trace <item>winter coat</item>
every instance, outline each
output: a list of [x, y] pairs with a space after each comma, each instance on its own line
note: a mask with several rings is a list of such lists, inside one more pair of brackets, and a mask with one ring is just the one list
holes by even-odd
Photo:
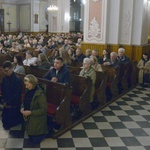
[[[47, 124], [47, 106], [46, 97], [43, 91], [39, 88], [35, 91], [35, 92], [33, 97], [31, 103], [30, 107], [31, 115], [30, 114], [27, 118], [26, 125], [26, 130], [28, 135], [43, 135], [48, 133]], [[23, 104], [22, 103], [22, 108], [24, 108]]]
[[93, 98], [95, 90], [96, 74], [96, 73], [93, 67], [90, 67], [88, 71], [84, 72], [86, 71], [83, 69], [81, 70], [79, 75], [87, 78], [88, 77], [90, 77], [92, 81], [92, 84], [90, 98], [90, 102], [94, 101], [93, 100]]
[[[138, 81], [141, 85], [143, 82], [143, 77], [144, 73], [150, 73], [150, 60], [148, 60], [145, 64], [144, 66], [144, 61], [141, 59], [138, 64], [137, 66], [139, 70], [138, 79]], [[140, 68], [143, 67], [142, 69]]]

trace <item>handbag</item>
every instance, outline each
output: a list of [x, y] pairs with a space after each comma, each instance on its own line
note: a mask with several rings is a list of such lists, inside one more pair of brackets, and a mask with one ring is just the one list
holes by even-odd
[[150, 83], [150, 73], [145, 73], [144, 76], [144, 83]]

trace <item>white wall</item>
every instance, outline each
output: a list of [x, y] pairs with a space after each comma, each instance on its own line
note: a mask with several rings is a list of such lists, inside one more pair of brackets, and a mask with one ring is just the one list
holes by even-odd
[[17, 31], [17, 5], [9, 3], [7, 4], [3, 4], [4, 14], [4, 22], [5, 32], [8, 32], [9, 31], [8, 26], [8, 24], [6, 23], [11, 22], [10, 28], [10, 32]]
[[20, 13], [20, 18], [19, 16], [20, 20], [20, 30], [23, 31], [27, 31], [25, 32], [30, 31], [31, 27], [31, 22], [30, 17], [31, 19], [30, 15], [31, 17], [31, 5], [29, 4], [21, 4], [19, 5]]
[[46, 26], [48, 23], [45, 17], [46, 9], [48, 6], [48, 1], [41, 1], [40, 3], [40, 7], [39, 20], [39, 30], [42, 31], [46, 31]]
[[[49, 12], [49, 32], [69, 32], [69, 24], [70, 8], [70, 0], [55, 0], [55, 3], [58, 7], [58, 11], [54, 12]], [[49, 4], [52, 4], [52, 1], [50, 1]]]
[[[149, 14], [150, 12], [148, 0], [108, 0], [106, 8], [102, 8], [103, 16], [104, 18], [100, 21], [102, 21], [103, 27], [99, 24], [101, 28], [102, 36], [103, 40], [93, 39], [88, 39], [89, 26], [88, 23], [89, 16], [91, 16], [95, 11], [99, 14], [101, 10], [96, 10], [92, 9], [92, 11], [89, 11], [92, 6], [91, 1], [92, 2], [98, 3], [100, 1], [91, 0], [86, 3], [85, 8], [85, 14], [86, 18], [84, 20], [85, 23], [84, 28], [84, 41], [86, 42], [109, 44], [119, 44], [134, 45], [138, 45], [147, 44], [148, 42], [148, 28], [150, 23], [149, 20]], [[103, 2], [105, 1], [106, 3], [106, 0], [102, 0]], [[107, 11], [107, 12], [104, 11], [108, 10]], [[93, 30], [94, 32], [94, 27]]]

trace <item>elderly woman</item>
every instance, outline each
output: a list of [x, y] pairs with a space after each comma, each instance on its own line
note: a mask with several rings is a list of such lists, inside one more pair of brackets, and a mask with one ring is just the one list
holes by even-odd
[[47, 135], [48, 131], [47, 126], [47, 111], [46, 113], [47, 108], [46, 97], [42, 88], [38, 86], [38, 81], [36, 77], [30, 74], [24, 77], [24, 83], [27, 90], [25, 94], [23, 103], [20, 110], [23, 116], [26, 123], [26, 130], [29, 137], [32, 142], [36, 144], [41, 142]]
[[94, 71], [98, 71], [102, 72], [102, 68], [100, 64], [98, 64], [97, 57], [93, 56], [90, 56], [90, 58], [92, 62], [92, 67], [96, 70]]
[[149, 73], [150, 75], [150, 60], [147, 53], [144, 53], [142, 59], [139, 61], [137, 66], [139, 70], [138, 82], [141, 84], [143, 84], [143, 77], [144, 73]]
[[83, 63], [83, 69], [81, 70], [79, 75], [85, 77], [90, 77], [92, 81], [92, 84], [90, 98], [90, 102], [94, 101], [93, 100], [93, 97], [95, 90], [96, 74], [94, 68], [92, 67], [92, 63], [91, 59], [87, 58], [84, 58]]

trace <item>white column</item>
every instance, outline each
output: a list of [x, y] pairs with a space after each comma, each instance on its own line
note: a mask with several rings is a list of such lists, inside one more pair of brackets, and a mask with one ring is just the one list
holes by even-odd
[[120, 3], [120, 13], [119, 26], [120, 24], [119, 31], [119, 44], [126, 44], [130, 45], [131, 44], [132, 34], [132, 30], [133, 14], [133, 5], [134, 7], [133, 3], [134, 5], [133, 1], [135, 0], [121, 0]]
[[119, 27], [120, 11], [120, 0], [108, 0], [107, 11], [107, 40], [106, 38], [107, 42], [107, 43], [112, 44], [118, 44], [119, 42]]

